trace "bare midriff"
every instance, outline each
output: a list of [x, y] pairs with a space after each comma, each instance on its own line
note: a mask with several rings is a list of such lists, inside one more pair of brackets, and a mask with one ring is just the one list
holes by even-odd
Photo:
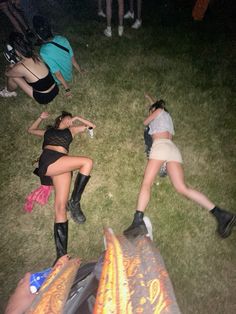
[[39, 91], [35, 90], [36, 92], [43, 93], [48, 93], [54, 88], [56, 84], [53, 84], [48, 90], [44, 91]]
[[61, 146], [47, 145], [43, 148], [46, 149], [47, 149], [55, 151], [66, 154], [68, 154], [68, 152], [65, 148]]
[[168, 139], [172, 140], [172, 134], [167, 131], [163, 132], [161, 132], [155, 133], [151, 135], [153, 140], [164, 139]]

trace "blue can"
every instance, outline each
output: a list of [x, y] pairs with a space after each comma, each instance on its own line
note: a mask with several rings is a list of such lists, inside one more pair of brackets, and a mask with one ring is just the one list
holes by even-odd
[[51, 267], [40, 272], [38, 272], [31, 274], [30, 279], [30, 289], [31, 293], [36, 293], [40, 288], [44, 282], [47, 277], [50, 273], [52, 269]]

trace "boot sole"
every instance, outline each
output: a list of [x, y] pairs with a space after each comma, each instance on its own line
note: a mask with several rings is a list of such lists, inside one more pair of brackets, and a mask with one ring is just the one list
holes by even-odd
[[136, 227], [131, 230], [126, 232], [126, 231], [123, 232], [124, 236], [129, 239], [133, 239], [139, 236], [146, 235], [148, 234], [148, 230], [147, 230], [146, 226], [142, 226], [144, 225]]
[[223, 233], [219, 233], [222, 238], [228, 238], [226, 237], [230, 236], [232, 229], [236, 224], [236, 214], [231, 220], [226, 227], [224, 232]]
[[73, 209], [72, 209], [70, 204], [68, 201], [66, 208], [68, 212], [69, 210], [71, 218], [74, 222], [78, 224], [82, 224], [86, 222], [86, 218], [84, 215], [84, 218], [80, 220], [78, 218], [74, 217], [72, 211], [73, 213]]

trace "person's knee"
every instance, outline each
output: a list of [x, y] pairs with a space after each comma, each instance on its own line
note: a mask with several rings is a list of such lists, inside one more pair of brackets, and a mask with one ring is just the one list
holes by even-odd
[[93, 167], [93, 160], [89, 158], [87, 158], [86, 163], [86, 165], [90, 170], [91, 171]]
[[187, 194], [187, 190], [188, 190], [186, 186], [184, 185], [179, 185], [175, 186], [175, 188], [176, 192], [182, 195], [186, 196]]

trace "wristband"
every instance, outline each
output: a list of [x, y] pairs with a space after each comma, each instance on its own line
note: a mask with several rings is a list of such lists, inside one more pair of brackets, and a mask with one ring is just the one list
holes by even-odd
[[70, 88], [68, 88], [64, 90], [66, 91], [64, 92], [70, 92], [71, 91]]

